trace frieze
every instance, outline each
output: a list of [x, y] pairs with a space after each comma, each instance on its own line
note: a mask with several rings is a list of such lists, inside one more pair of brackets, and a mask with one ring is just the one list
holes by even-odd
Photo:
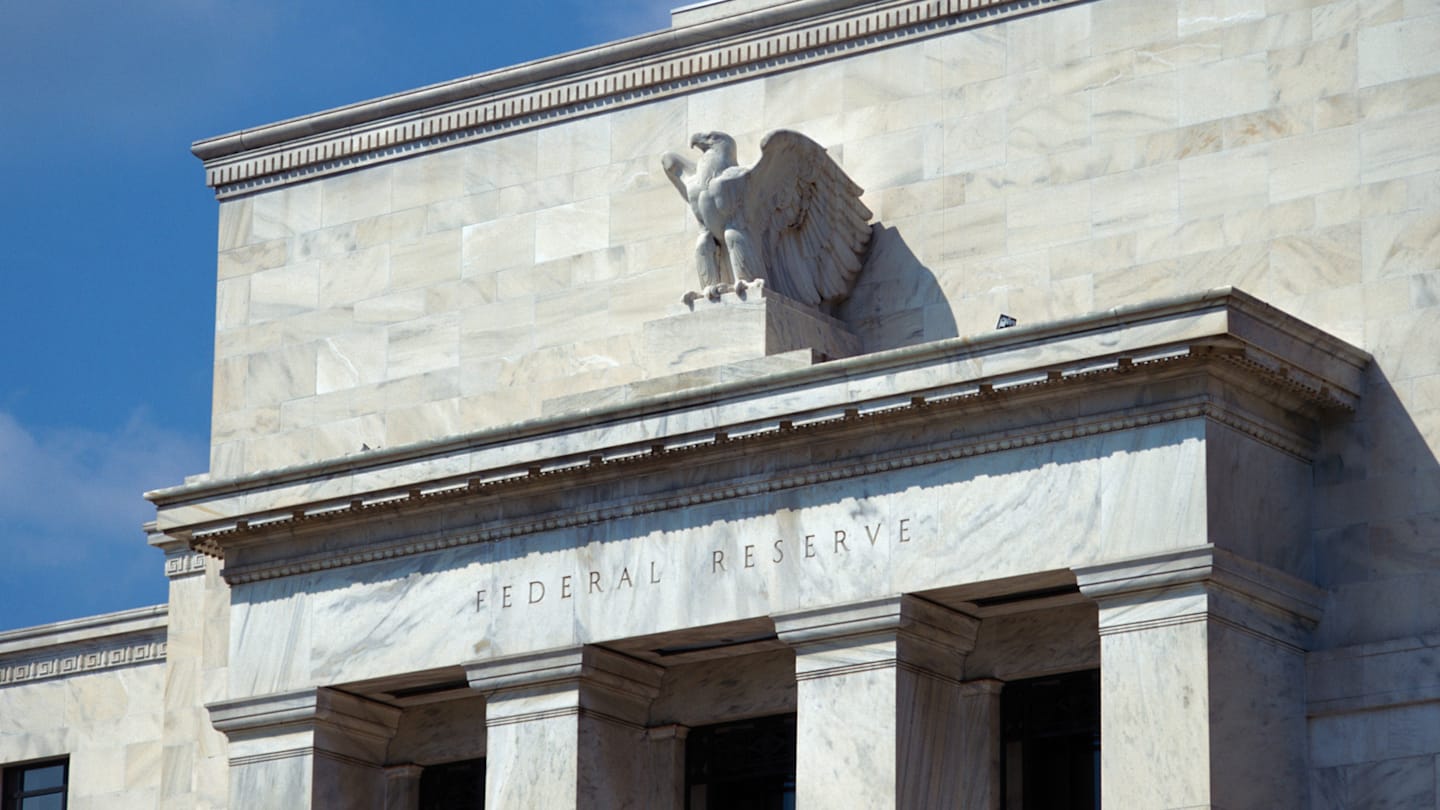
[[67, 651], [18, 662], [0, 662], [0, 686], [9, 686], [90, 672], [163, 661], [166, 655], [166, 642], [162, 639], [151, 639], [139, 642], [130, 641], [120, 646]]
[[[913, 542], [912, 516], [895, 519], [885, 519], [752, 541], [748, 540], [712, 547], [697, 568], [710, 577], [731, 575], [750, 569], [800, 565], [824, 556], [845, 558], [883, 545], [892, 548]], [[601, 598], [622, 590], [658, 586], [667, 582], [666, 563], [652, 558], [617, 568], [580, 568], [571, 573], [534, 577], [523, 576], [491, 588], [476, 589], [474, 596], [475, 612], [528, 607], [580, 598]]]
[[165, 563], [165, 575], [170, 578], [175, 578], [205, 572], [205, 555], [190, 550], [166, 556]]

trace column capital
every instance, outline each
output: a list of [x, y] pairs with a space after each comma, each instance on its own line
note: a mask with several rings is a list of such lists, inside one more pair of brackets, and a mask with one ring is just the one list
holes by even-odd
[[471, 687], [487, 695], [506, 690], [534, 688], [552, 685], [569, 685], [582, 679], [589, 682], [650, 699], [657, 696], [663, 668], [596, 646], [584, 645], [528, 653], [467, 664], [465, 668]]
[[1190, 621], [1215, 620], [1296, 650], [1303, 650], [1323, 612], [1325, 593], [1315, 585], [1211, 544], [1073, 569], [1081, 592], [1100, 605], [1100, 635], [1126, 632]]
[[304, 689], [217, 702], [207, 706], [214, 727], [225, 734], [231, 743], [231, 764], [241, 764], [248, 759], [304, 754], [319, 751], [341, 754], [366, 761], [382, 761], [385, 747], [398, 727], [401, 710], [357, 696], [321, 687]]
[[[664, 668], [596, 646], [585, 645], [548, 650], [471, 663], [465, 666], [470, 685], [487, 696], [487, 723], [514, 722], [553, 712], [564, 713], [584, 710], [633, 723], [643, 723], [649, 703], [658, 695]], [[506, 711], [500, 704], [515, 697], [517, 714]], [[557, 696], [552, 705], [544, 700], [546, 695]], [[530, 708], [519, 709], [521, 701]]]
[[896, 595], [875, 599], [782, 613], [773, 616], [779, 638], [797, 651], [797, 678], [818, 677], [866, 667], [901, 664], [929, 670], [958, 680], [965, 655], [973, 650], [979, 626], [979, 620], [911, 595]]

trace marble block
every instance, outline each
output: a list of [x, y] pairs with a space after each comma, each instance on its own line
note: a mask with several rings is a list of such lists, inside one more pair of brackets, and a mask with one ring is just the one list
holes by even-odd
[[697, 298], [684, 312], [645, 323], [642, 328], [643, 368], [647, 376], [666, 375], [725, 365], [798, 350], [810, 350], [815, 362], [858, 355], [861, 350], [859, 338], [849, 332], [841, 322], [772, 292], [752, 290], [741, 293], [726, 292], [717, 299]]

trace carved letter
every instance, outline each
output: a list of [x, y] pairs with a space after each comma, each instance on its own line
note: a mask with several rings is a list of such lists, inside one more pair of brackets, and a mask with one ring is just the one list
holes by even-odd
[[650, 561], [650, 578], [649, 582], [652, 584], [656, 584], [661, 581], [656, 571], [656, 566], [654, 561]]
[[774, 543], [774, 547], [776, 554], [772, 561], [777, 564], [782, 562], [784, 558], [784, 552], [782, 547], [783, 543], [783, 539], [777, 539]]
[[571, 598], [571, 583], [572, 577], [569, 575], [563, 575], [561, 581], [561, 598], [566, 599]]
[[511, 596], [510, 592], [513, 587], [509, 585], [502, 586], [502, 607], [507, 608], [511, 606]]
[[811, 558], [816, 556], [813, 544], [814, 535], [806, 535], [804, 539], [805, 553], [805, 558]]
[[883, 523], [875, 525], [873, 532], [868, 524], [865, 527], [869, 541], [872, 547], [875, 545], [880, 533]]
[[716, 550], [712, 552], [712, 573], [725, 570], [724, 565], [724, 552], [721, 550]]
[[596, 571], [589, 571], [589, 593], [599, 592], [603, 592], [603, 589], [600, 584], [600, 572]]
[[620, 578], [618, 587], [622, 586], [628, 583], [630, 587], [634, 587], [633, 581], [628, 571], [628, 567], [624, 567], [622, 570], [622, 574]]
[[[528, 600], [529, 604], [534, 604], [542, 601], [545, 595], [545, 587], [542, 581], [531, 581], [529, 584], [529, 596]], [[537, 594], [537, 585], [538, 587], [538, 597]]]
[[846, 546], [846, 532], [843, 530], [836, 530], [834, 533], [834, 549], [837, 554], [843, 547], [848, 554], [848, 546]]
[[899, 521], [899, 543], [906, 543], [910, 542], [910, 538], [908, 534], [908, 524], [911, 518], [904, 518]]
[[476, 612], [480, 612], [482, 603], [483, 603], [487, 590], [482, 589], [476, 591]]
[[744, 548], [744, 568], [754, 568], [754, 545], [746, 545]]

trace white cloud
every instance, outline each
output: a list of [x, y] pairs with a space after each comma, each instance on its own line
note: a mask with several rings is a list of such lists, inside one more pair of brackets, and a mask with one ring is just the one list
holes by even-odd
[[186, 474], [202, 471], [206, 465], [205, 439], [178, 433], [152, 423], [139, 411], [117, 430], [107, 433], [81, 429], [32, 429], [0, 410], [0, 594], [0, 627], [20, 626], [164, 601], [165, 585], [160, 554], [147, 546], [140, 525], [153, 517], [153, 507], [141, 498], [144, 490], [180, 483]]

